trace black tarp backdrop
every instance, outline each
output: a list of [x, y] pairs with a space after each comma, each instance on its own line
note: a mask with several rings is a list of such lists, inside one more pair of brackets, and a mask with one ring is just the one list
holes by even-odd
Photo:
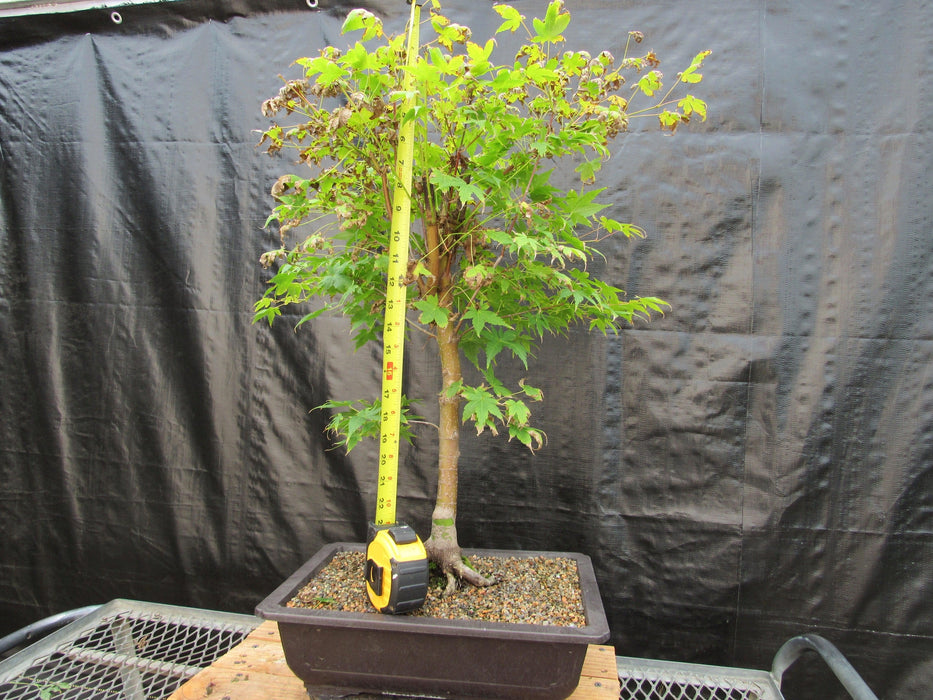
[[[931, 224], [933, 13], [928, 3], [727, 2], [571, 0], [570, 44], [621, 53], [627, 29], [643, 30], [670, 77], [703, 47], [714, 50], [700, 91], [710, 102], [710, 119], [671, 138], [644, 127], [620, 140], [605, 170], [612, 215], [644, 226], [647, 240], [610, 242], [601, 275], [636, 294], [659, 294], [675, 304], [669, 316], [609, 338], [578, 331], [541, 350], [530, 368], [548, 397], [538, 413], [550, 443], [536, 458], [503, 440], [465, 435], [460, 528], [466, 545], [579, 550], [593, 556], [619, 654], [766, 668], [779, 645], [793, 634], [817, 630], [838, 644], [882, 698], [923, 698], [933, 690], [933, 243]], [[257, 260], [275, 237], [263, 229], [271, 183], [289, 164], [263, 155], [256, 147], [260, 102], [275, 93], [292, 60], [330, 43], [345, 45], [338, 26], [353, 2], [243, 2], [180, 2], [121, 8], [122, 24], [111, 23], [108, 10], [0, 21], [0, 603], [0, 633], [61, 609], [122, 597], [246, 612], [323, 542], [362, 538], [372, 507], [374, 450], [360, 447], [349, 458], [326, 441], [321, 413], [307, 411], [327, 398], [372, 394], [379, 383], [378, 348], [351, 355], [343, 320], [324, 318], [295, 334], [286, 321], [271, 329], [251, 325], [251, 306], [267, 279]], [[402, 512], [424, 531], [430, 512], [434, 456], [429, 442], [411, 449], [404, 460]], [[834, 698], [840, 690], [815, 663], [792, 671], [788, 698]], [[456, 0], [444, 8], [482, 37], [498, 24], [487, 3]], [[365, 2], [399, 31], [408, 12], [404, 2]], [[434, 363], [424, 347], [414, 342], [406, 366]], [[545, 2], [516, 1], [526, 15], [542, 13]], [[431, 394], [436, 384], [409, 376], [409, 387]]]

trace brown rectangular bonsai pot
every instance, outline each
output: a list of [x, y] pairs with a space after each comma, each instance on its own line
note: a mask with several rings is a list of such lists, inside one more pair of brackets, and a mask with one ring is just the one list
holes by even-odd
[[325, 546], [256, 608], [258, 616], [277, 621], [287, 663], [313, 696], [337, 696], [358, 693], [392, 693], [444, 698], [492, 698], [559, 699], [568, 697], [577, 687], [588, 645], [605, 642], [610, 634], [590, 558], [577, 553], [492, 550], [463, 550], [466, 555], [517, 557], [566, 557], [577, 562], [586, 622], [582, 628], [460, 620], [290, 608], [285, 604], [339, 552], [365, 550], [364, 544], [336, 543]]

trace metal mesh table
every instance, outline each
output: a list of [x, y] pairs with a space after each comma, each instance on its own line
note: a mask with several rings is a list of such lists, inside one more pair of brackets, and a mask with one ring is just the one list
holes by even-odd
[[[90, 700], [107, 699], [150, 700], [165, 699], [204, 669], [211, 667], [259, 626], [262, 621], [253, 616], [119, 599], [106, 604], [0, 663], [0, 700]], [[803, 653], [810, 650], [819, 654], [855, 700], [879, 700], [833, 644], [813, 633], [789, 639], [777, 652], [771, 672], [628, 657], [615, 657], [620, 700], [784, 700], [779, 687], [784, 672]], [[211, 686], [203, 689], [202, 698], [211, 694]], [[304, 698], [304, 690], [299, 684], [297, 693]], [[612, 674], [611, 664], [602, 671]], [[277, 654], [282, 649], [276, 641]]]
[[252, 616], [118, 599], [107, 604], [0, 663], [0, 700], [83, 700], [113, 698], [136, 700], [166, 698], [179, 686], [238, 643], [262, 621]]
[[616, 657], [620, 683], [620, 700], [783, 700], [783, 696], [770, 673], [763, 671], [626, 657]]

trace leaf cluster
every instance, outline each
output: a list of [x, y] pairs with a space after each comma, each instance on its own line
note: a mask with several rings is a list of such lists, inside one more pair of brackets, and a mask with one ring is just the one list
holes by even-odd
[[[691, 94], [674, 96], [677, 87], [695, 85], [708, 50], [700, 53], [667, 90], [654, 52], [632, 53], [644, 37], [631, 31], [622, 57], [563, 48], [570, 18], [561, 0], [552, 1], [543, 18], [526, 19], [514, 6], [493, 6], [502, 21], [496, 32], [526, 37], [508, 63], [495, 63], [496, 38], [475, 42], [471, 30], [450, 20], [432, 0], [428, 20], [432, 37], [422, 45], [411, 72], [417, 91], [413, 108], [405, 110], [401, 79], [406, 69], [405, 36], [386, 36], [380, 18], [362, 8], [349, 13], [342, 30], [361, 35], [345, 52], [330, 46], [296, 62], [303, 72], [262, 105], [263, 114], [274, 120], [261, 139], [270, 154], [289, 149], [308, 169], [281, 177], [271, 191], [276, 203], [268, 223], [277, 222], [282, 245], [263, 256], [263, 262], [276, 268], [265, 294], [255, 305], [255, 319], [271, 322], [289, 305], [318, 300], [298, 325], [328, 310], [348, 316], [357, 348], [379, 337], [384, 309], [389, 224], [399, 126], [413, 119], [417, 132], [412, 199], [412, 236], [407, 282], [410, 326], [434, 336], [439, 328], [454, 330], [463, 354], [477, 369], [481, 384], [458, 382], [445, 390], [463, 400], [463, 419], [481, 430], [507, 427], [510, 436], [535, 449], [543, 442], [543, 434], [532, 427], [526, 400], [540, 400], [540, 391], [526, 384], [510, 391], [495, 375], [498, 358], [509, 355], [526, 365], [538, 342], [579, 322], [604, 333], [664, 310], [666, 303], [654, 297], [631, 297], [587, 271], [600, 241], [611, 235], [642, 236], [639, 227], [607, 217], [596, 182], [611, 141], [626, 130], [632, 118], [655, 116], [661, 128], [672, 131], [695, 116], [706, 119], [706, 103]], [[361, 436], [379, 431], [369, 417], [377, 404], [327, 403], [347, 414], [334, 425], [351, 448]], [[569, 187], [558, 184], [573, 164], [577, 182]]]

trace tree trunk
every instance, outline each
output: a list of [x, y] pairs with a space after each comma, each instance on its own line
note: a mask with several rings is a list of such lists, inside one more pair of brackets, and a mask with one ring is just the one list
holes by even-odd
[[442, 387], [439, 397], [439, 446], [437, 495], [433, 512], [431, 534], [425, 545], [430, 559], [438, 564], [447, 577], [448, 584], [444, 595], [457, 590], [457, 577], [478, 586], [492, 585], [495, 580], [484, 577], [465, 563], [458, 543], [456, 529], [460, 417], [459, 413], [460, 401], [458, 396], [448, 396], [448, 389], [462, 379], [459, 352], [459, 340], [453, 321], [443, 328], [436, 328], [442, 375]]

